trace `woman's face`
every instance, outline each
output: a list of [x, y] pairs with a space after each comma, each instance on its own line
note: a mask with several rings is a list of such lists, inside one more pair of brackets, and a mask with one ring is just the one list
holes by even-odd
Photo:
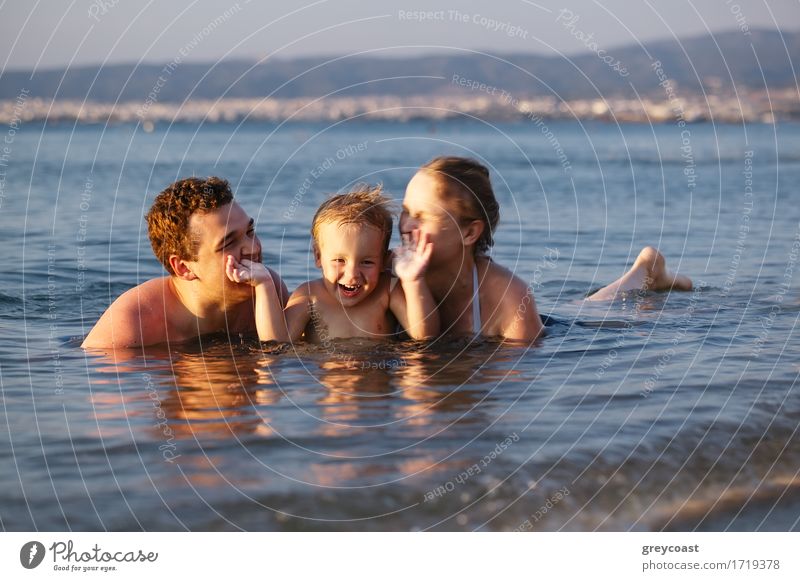
[[431, 263], [443, 263], [455, 257], [463, 256], [464, 247], [462, 233], [461, 220], [456, 203], [449, 197], [445, 184], [429, 171], [418, 171], [409, 183], [406, 190], [399, 223], [400, 232], [404, 242], [415, 229], [427, 234], [434, 247]]

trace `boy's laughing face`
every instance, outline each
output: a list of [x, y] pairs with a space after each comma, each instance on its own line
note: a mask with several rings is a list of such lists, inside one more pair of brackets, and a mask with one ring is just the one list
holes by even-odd
[[369, 225], [355, 224], [343, 224], [339, 222], [328, 222], [320, 225], [315, 257], [317, 267], [322, 269], [324, 284], [329, 293], [344, 307], [353, 307], [365, 300], [377, 287], [384, 268], [385, 258], [383, 233], [377, 228]]

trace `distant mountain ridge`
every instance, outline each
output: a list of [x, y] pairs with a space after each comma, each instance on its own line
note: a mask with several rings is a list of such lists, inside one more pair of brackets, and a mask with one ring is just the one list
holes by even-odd
[[798, 83], [794, 63], [800, 64], [800, 32], [753, 30], [749, 37], [737, 30], [718, 34], [664, 41], [608, 49], [607, 53], [624, 65], [627, 76], [622, 75], [590, 51], [570, 58], [524, 54], [488, 55], [466, 50], [427, 56], [380, 58], [357, 56], [302, 58], [257, 63], [237, 60], [214, 63], [181, 63], [174, 65], [133, 65], [89, 66], [36, 72], [12, 71], [0, 75], [0, 99], [14, 100], [24, 88], [30, 97], [63, 100], [85, 100], [106, 103], [154, 100], [163, 103], [200, 99], [272, 97], [284, 99], [334, 94], [338, 96], [451, 94], [470, 90], [453, 83], [454, 75], [518, 96], [553, 96], [563, 100], [612, 96], [633, 97], [637, 94], [664, 94], [652, 65], [659, 60], [664, 73], [681, 91], [698, 93], [708, 88], [718, 91], [791, 87]]

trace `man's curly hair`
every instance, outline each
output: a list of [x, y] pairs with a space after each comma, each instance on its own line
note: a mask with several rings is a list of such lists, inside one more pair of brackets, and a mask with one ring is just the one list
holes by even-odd
[[171, 275], [176, 275], [168, 261], [171, 255], [177, 255], [188, 260], [197, 260], [198, 241], [190, 236], [189, 223], [191, 216], [196, 212], [208, 212], [231, 203], [234, 198], [228, 181], [217, 177], [210, 177], [206, 179], [196, 178], [189, 178], [177, 181], [158, 194], [146, 217], [148, 225], [148, 233], [154, 254]]

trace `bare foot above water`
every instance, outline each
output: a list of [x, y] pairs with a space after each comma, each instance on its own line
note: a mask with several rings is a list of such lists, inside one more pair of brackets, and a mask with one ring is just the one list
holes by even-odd
[[692, 281], [689, 277], [671, 272], [666, 266], [666, 261], [662, 253], [652, 246], [646, 246], [639, 254], [632, 268], [616, 281], [602, 288], [585, 300], [594, 301], [605, 301], [614, 299], [618, 293], [630, 291], [688, 291], [692, 290]]

